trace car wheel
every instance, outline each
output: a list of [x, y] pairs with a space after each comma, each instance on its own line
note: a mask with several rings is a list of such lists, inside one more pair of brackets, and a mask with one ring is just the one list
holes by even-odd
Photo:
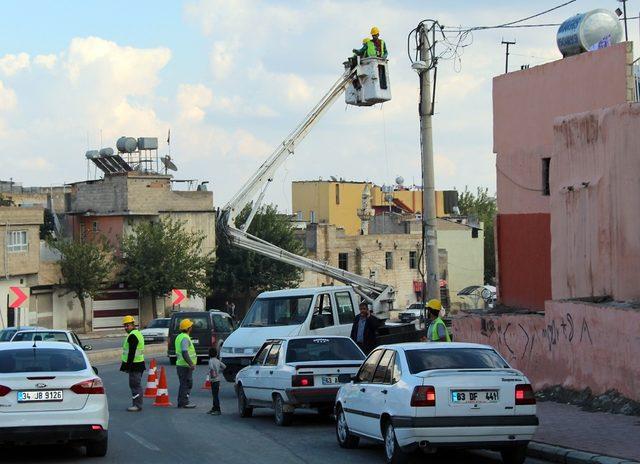
[[520, 445], [518, 446], [501, 450], [501, 454], [502, 460], [504, 464], [523, 464], [526, 458], [527, 445]]
[[275, 423], [279, 426], [288, 426], [292, 423], [293, 417], [293, 413], [284, 411], [285, 406], [283, 398], [278, 394], [274, 397], [273, 403]]
[[106, 436], [99, 440], [89, 442], [86, 444], [87, 456], [92, 457], [103, 457], [107, 454], [108, 444], [108, 436]]
[[169, 358], [170, 365], [176, 365], [177, 359], [178, 358], [170, 357]]
[[341, 407], [338, 407], [337, 413], [336, 428], [336, 435], [339, 446], [343, 448], [350, 449], [357, 448], [359, 443], [359, 437], [358, 437], [350, 433], [346, 420], [346, 417], [344, 412]]
[[253, 407], [248, 406], [248, 402], [243, 389], [242, 386], [238, 386], [237, 394], [238, 402], [238, 410], [240, 417], [246, 418], [252, 416], [253, 412]]
[[403, 451], [398, 444], [395, 434], [395, 430], [391, 422], [388, 422], [384, 430], [384, 443], [386, 462], [389, 464], [407, 464], [409, 455]]

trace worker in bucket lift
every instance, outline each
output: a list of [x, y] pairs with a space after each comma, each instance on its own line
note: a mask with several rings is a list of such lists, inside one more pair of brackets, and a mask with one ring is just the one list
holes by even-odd
[[375, 56], [387, 59], [388, 55], [388, 51], [385, 42], [379, 36], [380, 32], [377, 26], [372, 27], [370, 32], [372, 37], [369, 47], [375, 50], [375, 54], [367, 55], [368, 56]]
[[[369, 47], [368, 45], [371, 40], [371, 39], [367, 37], [362, 40], [362, 47], [359, 49], [353, 49], [353, 54], [361, 57], [376, 56], [374, 55], [369, 55], [367, 52], [369, 51]], [[375, 51], [375, 46], [374, 49]]]

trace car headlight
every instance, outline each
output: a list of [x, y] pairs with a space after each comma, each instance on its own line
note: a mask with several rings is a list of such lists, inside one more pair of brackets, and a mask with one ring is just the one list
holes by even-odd
[[234, 350], [230, 347], [225, 347], [223, 346], [221, 350], [221, 353], [232, 353], [233, 351]]

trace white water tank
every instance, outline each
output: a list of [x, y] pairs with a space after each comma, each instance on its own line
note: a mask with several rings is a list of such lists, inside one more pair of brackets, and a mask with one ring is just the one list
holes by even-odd
[[564, 57], [575, 55], [591, 50], [601, 42], [606, 46], [621, 42], [623, 35], [622, 27], [618, 18], [614, 12], [604, 9], [597, 9], [584, 13], [578, 14], [564, 21], [561, 25], [557, 33], [557, 44], [560, 51]]
[[[345, 100], [347, 104], [358, 106], [371, 106], [375, 104], [385, 102], [391, 99], [390, 83], [388, 69], [388, 62], [385, 58], [372, 57], [367, 58], [358, 58], [358, 62], [356, 66], [356, 76], [348, 86], [345, 92]], [[348, 61], [345, 65], [348, 69], [350, 65]]]

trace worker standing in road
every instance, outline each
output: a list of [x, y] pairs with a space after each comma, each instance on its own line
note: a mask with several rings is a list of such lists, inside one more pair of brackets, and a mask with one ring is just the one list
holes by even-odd
[[122, 354], [121, 358], [122, 362], [120, 369], [123, 372], [127, 372], [129, 377], [129, 386], [131, 390], [132, 398], [132, 406], [126, 409], [130, 412], [138, 412], [142, 410], [143, 400], [143, 392], [141, 384], [142, 375], [146, 368], [144, 358], [144, 339], [140, 331], [135, 328], [135, 321], [133, 316], [129, 315], [123, 318], [123, 322], [124, 328], [128, 335], [125, 339], [122, 346]]
[[430, 322], [427, 329], [427, 333], [426, 337], [423, 337], [423, 341], [434, 342], [451, 342], [451, 338], [447, 328], [444, 322], [440, 316], [440, 314], [442, 307], [441, 301], [437, 299], [430, 299], [426, 306], [428, 319]]
[[197, 361], [197, 356], [195, 348], [190, 336], [194, 322], [188, 319], [183, 319], [180, 323], [179, 328], [181, 333], [175, 338], [176, 365], [179, 382], [178, 402], [177, 407], [191, 409], [197, 406], [190, 402], [189, 398], [193, 383], [193, 374]]
[[376, 56], [387, 59], [388, 55], [388, 52], [385, 41], [379, 37], [380, 33], [379, 28], [375, 26], [371, 28], [371, 32], [372, 40], [368, 46], [375, 49], [375, 55], [366, 55], [369, 56]]

